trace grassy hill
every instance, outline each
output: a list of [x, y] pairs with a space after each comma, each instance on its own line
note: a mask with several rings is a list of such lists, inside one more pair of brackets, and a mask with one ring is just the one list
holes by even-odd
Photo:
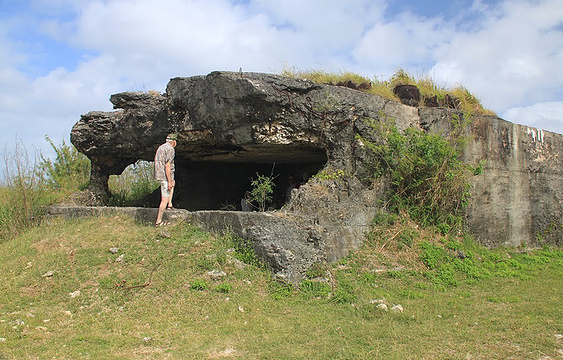
[[[475, 245], [470, 239], [441, 237], [406, 223], [374, 231], [363, 248], [337, 264], [319, 264], [297, 288], [272, 279], [272, 273], [260, 265], [240, 240], [230, 235], [212, 236], [184, 223], [160, 230], [118, 216], [66, 221], [51, 218], [11, 239], [0, 241], [0, 359], [393, 359], [557, 359], [563, 354], [563, 251], [555, 249], [528, 251], [524, 249], [502, 249], [491, 251]], [[394, 305], [401, 305], [404, 311], [388, 311]], [[216, 270], [216, 279], [208, 272]]]

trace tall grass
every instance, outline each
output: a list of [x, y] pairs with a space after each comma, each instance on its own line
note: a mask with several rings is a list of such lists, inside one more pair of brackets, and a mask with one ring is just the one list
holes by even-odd
[[52, 195], [46, 188], [43, 177], [38, 175], [37, 170], [37, 156], [31, 159], [25, 147], [21, 141], [16, 140], [15, 148], [11, 151], [4, 149], [5, 174], [5, 178], [0, 189], [0, 243], [17, 235], [23, 230], [38, 223], [41, 215], [41, 206], [48, 202]]
[[45, 207], [67, 197], [73, 192], [84, 189], [89, 182], [90, 170], [90, 162], [86, 156], [80, 153], [71, 145], [67, 145], [64, 140], [61, 145], [55, 145], [47, 135], [46, 139], [57, 155], [53, 160], [39, 152], [31, 156], [23, 143], [17, 139], [13, 150], [4, 149], [5, 174], [0, 189], [0, 242], [13, 238], [27, 229], [40, 223]]
[[[361, 84], [369, 83], [371, 86], [363, 90], [367, 92], [378, 95], [391, 100], [400, 101], [392, 90], [399, 85], [414, 85], [419, 89], [422, 99], [435, 97], [439, 106], [452, 107], [469, 114], [495, 115], [494, 112], [483, 107], [480, 100], [466, 88], [460, 85], [450, 89], [444, 87], [439, 85], [429, 75], [424, 75], [418, 78], [399, 67], [395, 72], [388, 80], [380, 80], [376, 77], [371, 81], [365, 77], [351, 72], [345, 71], [338, 73], [332, 73], [322, 70], [317, 70], [301, 71], [294, 68], [282, 70], [281, 75], [293, 78], [308, 79], [318, 83], [335, 85], [344, 83], [351, 82], [359, 88]], [[425, 106], [422, 100], [420, 106]]]

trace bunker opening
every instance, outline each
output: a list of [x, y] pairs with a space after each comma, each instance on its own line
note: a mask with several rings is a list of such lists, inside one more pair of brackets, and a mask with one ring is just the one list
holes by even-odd
[[[176, 186], [173, 197], [173, 203], [175, 207], [192, 211], [203, 210], [258, 211], [265, 205], [265, 210], [278, 210], [289, 202], [296, 189], [306, 183], [326, 165], [328, 159], [326, 149], [312, 147], [272, 146], [238, 150], [236, 153], [220, 151], [216, 148], [205, 156], [194, 157], [194, 154], [201, 154], [201, 151], [195, 151], [178, 146], [176, 150], [175, 167]], [[261, 178], [268, 178], [272, 192], [269, 196], [270, 200], [262, 204], [251, 193], [257, 186], [256, 181]], [[156, 188], [145, 202], [145, 206], [157, 207], [160, 201], [160, 188]]]

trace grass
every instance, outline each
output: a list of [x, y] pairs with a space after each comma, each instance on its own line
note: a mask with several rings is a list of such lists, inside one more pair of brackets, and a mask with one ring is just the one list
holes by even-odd
[[[354, 83], [359, 89], [361, 85], [370, 84], [362, 90], [394, 101], [400, 101], [398, 97], [394, 94], [393, 89], [399, 85], [415, 85], [420, 90], [421, 100], [420, 106], [425, 106], [422, 99], [435, 97], [439, 105], [444, 107], [451, 106], [468, 114], [496, 115], [494, 112], [483, 107], [480, 100], [466, 88], [460, 85], [454, 87], [450, 89], [440, 86], [430, 77], [425, 75], [417, 78], [400, 68], [387, 80], [380, 80], [376, 77], [372, 80], [360, 75], [347, 71], [342, 71], [338, 73], [332, 73], [322, 70], [318, 70], [300, 71], [294, 68], [286, 68], [281, 73], [281, 75], [293, 78], [306, 79], [323, 84], [330, 84], [334, 85], [339, 84]], [[446, 97], [451, 97], [451, 101], [446, 101]]]
[[[203, 359], [233, 358], [248, 359], [522, 359], [557, 358], [563, 348], [563, 343], [557, 336], [563, 332], [563, 288], [559, 285], [563, 272], [563, 251], [552, 249], [522, 252], [514, 249], [487, 250], [466, 239], [444, 238], [407, 222], [374, 229], [363, 248], [336, 264], [317, 264], [298, 288], [272, 280], [271, 273], [252, 258], [241, 241], [230, 235], [215, 237], [184, 223], [163, 230], [134, 222], [128, 218], [119, 216], [68, 221], [49, 219], [14, 238], [0, 243], [0, 339], [0, 359], [75, 358], [115, 359]], [[447, 255], [454, 249], [472, 254], [476, 269], [488, 269], [488, 276], [473, 277], [457, 269], [450, 271], [456, 283], [436, 281], [433, 275], [456, 259]], [[401, 303], [405, 312], [396, 314], [378, 310], [376, 300], [384, 300], [390, 306]], [[206, 275], [211, 270], [223, 270], [227, 275], [216, 281]], [[401, 225], [405, 230], [391, 239], [399, 229]], [[119, 248], [115, 254], [109, 248]]]

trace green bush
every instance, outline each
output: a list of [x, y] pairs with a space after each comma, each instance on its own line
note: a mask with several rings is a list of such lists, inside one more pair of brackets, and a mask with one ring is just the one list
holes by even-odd
[[85, 155], [79, 152], [74, 146], [66, 144], [64, 140], [61, 145], [56, 146], [50, 138], [46, 135], [47, 140], [56, 154], [55, 160], [50, 159], [41, 154], [41, 160], [36, 171], [46, 185], [53, 189], [61, 190], [65, 189], [70, 191], [83, 190], [88, 184], [90, 180], [90, 170], [91, 166], [90, 161]]
[[258, 210], [264, 212], [268, 204], [271, 203], [275, 185], [273, 176], [267, 176], [256, 173], [257, 177], [258, 178], [252, 179], [251, 184], [252, 188], [250, 198], [252, 202], [258, 204]]
[[[377, 142], [359, 138], [374, 155], [374, 177], [387, 176], [390, 181], [392, 195], [387, 205], [391, 212], [397, 213], [403, 209], [413, 218], [425, 226], [436, 226], [443, 235], [462, 226], [461, 210], [468, 202], [470, 185], [468, 179], [474, 172], [474, 166], [466, 164], [460, 160], [464, 140], [459, 131], [454, 127], [449, 137], [428, 133], [411, 127], [401, 133], [392, 122], [379, 122], [368, 120], [379, 139]], [[380, 213], [375, 221], [380, 222], [384, 220]], [[462, 129], [467, 122], [463, 121], [458, 127]]]

